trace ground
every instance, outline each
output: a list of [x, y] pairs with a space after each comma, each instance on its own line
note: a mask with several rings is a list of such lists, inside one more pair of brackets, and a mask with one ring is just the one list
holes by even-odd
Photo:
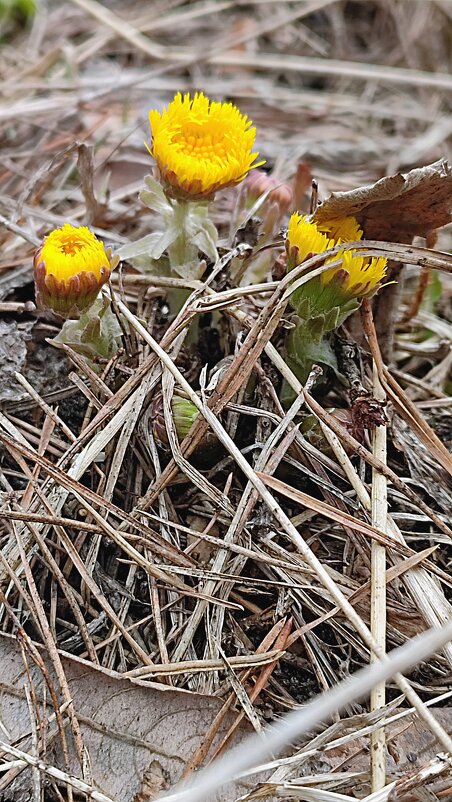
[[[451, 177], [449, 169], [452, 3], [414, 0], [282, 2], [122, 3], [76, 0], [50, 4], [0, 3], [1, 69], [0, 265], [1, 615], [3, 662], [1, 801], [67, 798], [96, 789], [115, 802], [145, 802], [205, 765], [216, 753], [326, 691], [370, 662], [370, 632], [389, 651], [451, 618], [450, 550], [451, 336]], [[431, 799], [448, 799], [452, 788], [448, 763], [433, 756], [450, 746], [451, 644], [407, 670], [411, 687], [389, 680], [385, 700], [353, 700], [314, 732], [306, 733], [284, 753], [299, 756], [221, 792], [228, 801], [250, 792], [265, 779], [261, 794], [323, 800], [364, 798], [386, 782], [381, 794], [411, 801], [422, 784]], [[218, 260], [197, 241], [193, 265], [172, 273], [167, 259], [133, 254], [136, 241], [161, 227], [147, 112], [167, 105], [177, 92], [203, 91], [210, 99], [233, 102], [252, 119], [265, 174], [290, 197], [268, 236], [263, 205], [243, 220], [244, 184], [218, 191], [208, 210], [218, 232]], [[287, 352], [288, 333], [298, 324], [297, 308], [282, 296], [289, 281], [283, 247], [290, 211], [315, 211], [319, 218], [354, 214], [374, 256], [389, 256], [387, 285], [328, 338], [336, 370], [322, 363], [323, 375], [307, 370], [305, 396], [294, 384]], [[112, 275], [113, 310], [102, 354], [58, 336], [63, 322], [54, 312], [34, 306], [33, 255], [45, 235], [66, 223], [88, 226], [123, 259]], [[388, 745], [379, 748], [387, 769], [370, 778], [369, 729], [383, 721]], [[186, 399], [209, 402], [214, 421], [187, 412]], [[23, 768], [38, 756], [44, 761], [38, 772]]]

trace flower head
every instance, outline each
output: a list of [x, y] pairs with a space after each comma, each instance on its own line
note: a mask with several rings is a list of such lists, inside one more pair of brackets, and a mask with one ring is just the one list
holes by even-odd
[[362, 298], [373, 294], [386, 274], [387, 260], [383, 257], [369, 259], [355, 254], [353, 251], [343, 251], [338, 254], [338, 258], [342, 258], [342, 265], [323, 272], [320, 277], [321, 282], [324, 286], [334, 282], [340, 294], [347, 299], [356, 298]]
[[356, 218], [350, 216], [342, 218], [334, 218], [324, 222], [320, 222], [315, 223], [318, 230], [335, 240], [336, 244], [339, 242], [350, 242], [357, 241], [362, 239], [363, 233]]
[[[360, 240], [363, 234], [355, 217], [331, 219], [323, 223], [317, 223], [295, 213], [290, 219], [286, 246], [289, 270], [300, 264], [313, 255], [322, 254], [324, 269], [319, 275], [306, 276], [305, 282], [293, 290], [289, 300], [296, 313], [294, 320], [295, 324], [286, 337], [285, 347], [287, 363], [295, 373], [301, 382], [305, 382], [314, 363], [321, 363], [339, 371], [336, 356], [327, 335], [339, 327], [351, 314], [359, 309], [362, 298], [374, 294], [386, 272], [387, 259], [361, 256], [354, 246], [347, 250], [344, 246], [347, 241], [353, 243]], [[282, 391], [283, 400], [292, 400], [285, 384]], [[338, 252], [331, 254], [333, 247]]]
[[173, 101], [161, 112], [153, 110], [148, 113], [152, 131], [152, 141], [150, 151], [168, 188], [174, 196], [192, 200], [210, 197], [219, 189], [239, 183], [253, 167], [259, 167], [263, 162], [256, 162], [259, 154], [252, 152], [256, 132], [251, 121], [232, 104], [211, 101], [202, 93], [196, 93], [191, 99], [190, 94], [177, 93]]
[[50, 308], [64, 318], [76, 318], [94, 302], [102, 286], [109, 278], [111, 270], [116, 263], [111, 257], [110, 249], [105, 250], [103, 243], [86, 227], [75, 227], [65, 223], [61, 228], [53, 230], [43, 241], [34, 258], [34, 268], [36, 295], [40, 306]]
[[[386, 273], [387, 260], [383, 258], [374, 258], [362, 257], [352, 250], [344, 250], [326, 260], [325, 264], [342, 259], [342, 264], [323, 272], [320, 276], [320, 288], [330, 286], [329, 301], [334, 300], [339, 305], [350, 299], [365, 297], [375, 292]], [[290, 219], [286, 244], [290, 268], [300, 264], [311, 255], [322, 253], [344, 242], [361, 240], [363, 233], [356, 219], [352, 217], [333, 219], [321, 224], [310, 222], [295, 212]]]
[[290, 218], [286, 243], [286, 247], [289, 259], [290, 267], [298, 266], [311, 255], [322, 253], [334, 247], [335, 243], [333, 239], [329, 239], [325, 234], [320, 232], [316, 224], [309, 222], [305, 216], [301, 216], [298, 212], [294, 212]]

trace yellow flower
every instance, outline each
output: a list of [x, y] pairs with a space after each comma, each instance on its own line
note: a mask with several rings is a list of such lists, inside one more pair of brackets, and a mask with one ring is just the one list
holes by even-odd
[[110, 249], [106, 250], [102, 242], [86, 227], [75, 227], [65, 223], [61, 228], [53, 230], [43, 241], [34, 258], [35, 287], [38, 304], [42, 307], [51, 309], [61, 316], [67, 318], [76, 318], [94, 302], [103, 284], [109, 279], [110, 273], [118, 260], [112, 260]]
[[339, 253], [337, 258], [342, 258], [342, 266], [333, 268], [322, 273], [320, 277], [321, 282], [324, 286], [333, 281], [339, 285], [341, 294], [349, 298], [361, 298], [372, 294], [386, 275], [387, 260], [382, 257], [370, 259], [356, 255], [354, 251], [344, 251]]
[[173, 101], [161, 112], [153, 110], [148, 113], [152, 131], [152, 142], [149, 151], [156, 161], [161, 175], [168, 187], [175, 196], [193, 200], [211, 197], [217, 190], [241, 182], [251, 169], [265, 163], [256, 161], [259, 154], [252, 152], [256, 132], [251, 121], [232, 104], [211, 101], [202, 93], [196, 93], [192, 99], [189, 94], [177, 93]]
[[[322, 253], [344, 242], [361, 240], [363, 233], [356, 219], [352, 217], [333, 219], [321, 224], [310, 222], [296, 212], [290, 218], [286, 245], [290, 268], [300, 264], [311, 255]], [[320, 274], [320, 282], [323, 287], [334, 283], [337, 292], [339, 304], [347, 299], [364, 297], [374, 292], [386, 274], [387, 259], [383, 258], [368, 258], [357, 255], [355, 250], [343, 250], [325, 262], [342, 260], [342, 264]]]
[[316, 223], [318, 230], [335, 240], [335, 242], [354, 242], [362, 239], [363, 233], [356, 218], [351, 216], [347, 217], [331, 219], [327, 221], [319, 223]]
[[335, 243], [333, 239], [329, 239], [324, 233], [321, 233], [315, 224], [307, 221], [306, 216], [301, 216], [298, 212], [294, 212], [290, 218], [286, 243], [286, 247], [291, 267], [299, 265], [311, 255], [322, 253], [334, 247]]

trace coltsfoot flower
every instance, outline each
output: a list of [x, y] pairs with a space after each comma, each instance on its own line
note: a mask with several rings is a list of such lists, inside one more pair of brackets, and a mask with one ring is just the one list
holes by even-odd
[[334, 283], [342, 299], [362, 298], [372, 295], [380, 285], [386, 274], [387, 260], [383, 257], [369, 259], [357, 255], [352, 251], [345, 251], [337, 255], [342, 258], [342, 266], [333, 268], [322, 273], [319, 279], [324, 287]]
[[111, 271], [117, 263], [117, 258], [112, 258], [111, 250], [106, 248], [87, 227], [76, 227], [65, 223], [61, 228], [55, 229], [45, 237], [34, 258], [34, 271], [36, 295], [38, 305], [52, 310], [63, 318], [77, 318], [94, 303], [102, 286], [108, 281]]
[[[285, 356], [287, 363], [301, 382], [305, 382], [314, 363], [320, 363], [338, 371], [337, 359], [329, 340], [330, 333], [342, 325], [349, 315], [358, 310], [363, 297], [369, 296], [376, 292], [386, 272], [387, 259], [363, 257], [354, 249], [340, 249], [338, 253], [325, 257], [325, 266], [334, 265], [308, 280], [291, 293], [290, 302], [295, 311], [294, 326], [287, 334], [285, 344]], [[355, 217], [332, 219], [320, 225], [295, 212], [290, 219], [286, 244], [288, 268], [292, 269], [313, 255], [322, 254], [347, 242], [358, 242], [364, 235]], [[282, 403], [289, 403], [293, 398], [293, 392], [285, 380], [281, 392]]]
[[316, 225], [308, 221], [305, 216], [300, 215], [298, 212], [294, 212], [290, 218], [286, 243], [286, 249], [290, 268], [297, 266], [303, 262], [312, 255], [322, 253], [335, 246], [335, 241], [319, 231]]
[[315, 223], [318, 230], [338, 242], [352, 242], [362, 240], [363, 232], [356, 218], [349, 216], [342, 218], [333, 218], [327, 221], [320, 223]]
[[[326, 263], [342, 259], [342, 265], [323, 272], [320, 276], [320, 284], [322, 288], [329, 287], [328, 304], [333, 301], [339, 305], [350, 299], [366, 297], [374, 293], [378, 288], [386, 273], [387, 260], [383, 258], [374, 258], [362, 257], [352, 250], [344, 250], [326, 261]], [[321, 224], [312, 222], [295, 212], [290, 219], [286, 244], [290, 268], [300, 264], [312, 255], [322, 253], [342, 243], [358, 241], [362, 238], [363, 233], [354, 217], [331, 220]]]
[[160, 173], [169, 193], [180, 199], [196, 200], [211, 198], [217, 190], [240, 183], [252, 168], [262, 165], [263, 161], [257, 162], [259, 153], [253, 152], [256, 131], [251, 122], [234, 104], [211, 101], [201, 92], [194, 95], [177, 93], [173, 101], [161, 112], [151, 109], [149, 116], [152, 133], [152, 141], [149, 151], [157, 163]]

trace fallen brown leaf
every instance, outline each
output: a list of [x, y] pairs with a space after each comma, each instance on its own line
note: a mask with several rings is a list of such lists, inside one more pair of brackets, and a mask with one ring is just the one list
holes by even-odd
[[380, 179], [376, 183], [349, 191], [333, 193], [320, 204], [314, 215], [314, 221], [323, 222], [336, 217], [355, 216], [361, 225], [366, 239], [385, 240], [410, 244], [415, 235], [425, 237], [432, 231], [449, 223], [452, 218], [452, 172], [447, 160], [440, 160], [429, 165], [414, 169], [404, 175], [400, 173]]
[[[205, 733], [221, 706], [221, 700], [155, 683], [140, 686], [140, 680], [123, 679], [117, 672], [92, 668], [87, 661], [62, 656], [62, 661], [85, 745], [89, 753], [94, 787], [118, 802], [147, 802], [166, 789], [171, 788], [180, 778], [187, 762], [201, 742]], [[2, 635], [0, 639], [0, 660], [2, 667], [0, 706], [0, 719], [6, 727], [12, 744], [20, 741], [24, 751], [31, 750], [29, 709], [24, 688], [26, 684], [19, 647], [14, 637]], [[47, 752], [40, 755], [47, 764], [63, 767], [57, 738], [51, 734], [55, 727], [54, 722], [45, 727], [45, 718], [52, 714], [48, 698], [46, 709], [40, 704], [44, 691], [42, 678], [35, 666], [30, 671], [47, 737]], [[29, 798], [33, 780], [30, 768], [25, 768], [12, 780], [4, 772], [0, 781], [0, 798], [20, 800]], [[244, 794], [256, 782], [254, 777], [248, 783], [238, 782], [219, 793], [216, 800], [226, 802]], [[218, 745], [234, 718], [233, 714], [227, 714], [213, 745]], [[80, 771], [74, 754], [71, 769], [77, 775]], [[245, 735], [246, 726], [240, 729]]]

